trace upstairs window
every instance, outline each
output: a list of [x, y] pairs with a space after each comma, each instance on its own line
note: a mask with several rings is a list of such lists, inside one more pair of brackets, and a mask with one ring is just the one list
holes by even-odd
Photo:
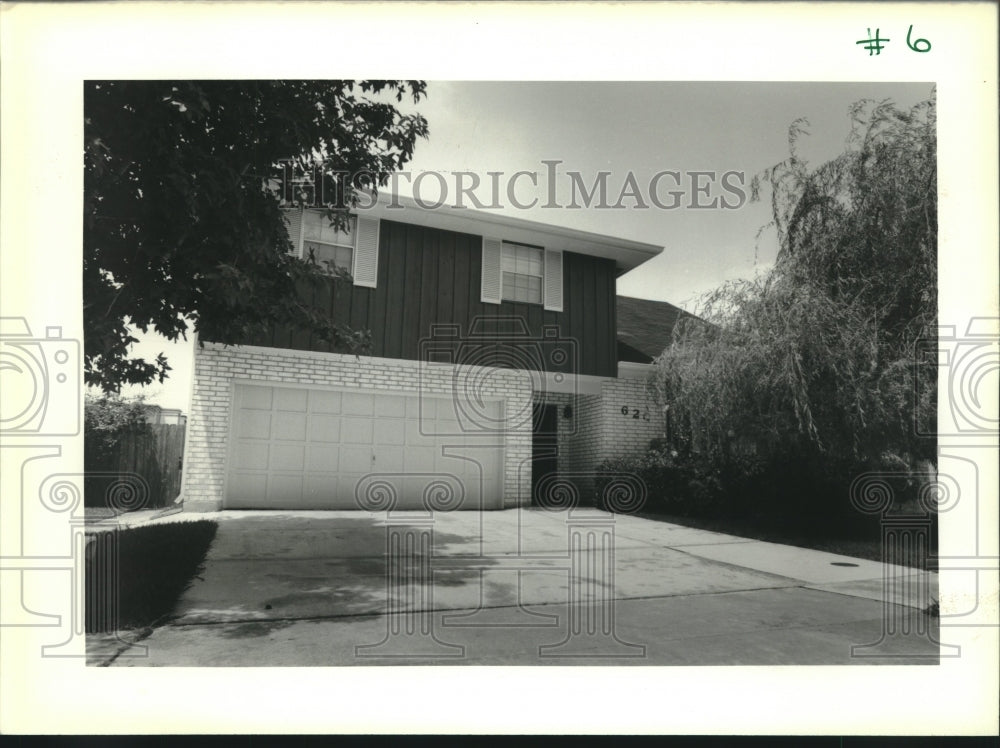
[[308, 261], [312, 256], [322, 268], [340, 268], [350, 273], [355, 286], [375, 288], [377, 284], [380, 226], [380, 219], [357, 215], [350, 216], [347, 231], [339, 231], [330, 226], [330, 222], [324, 211], [293, 207], [285, 211], [286, 226], [292, 243], [294, 256]]
[[544, 252], [542, 248], [505, 242], [502, 246], [501, 264], [502, 276], [502, 299], [510, 301], [543, 304]]
[[481, 260], [481, 302], [498, 305], [505, 301], [540, 304], [548, 311], [563, 312], [563, 251], [504, 241], [498, 238], [483, 236]]
[[307, 212], [303, 232], [303, 259], [314, 261], [319, 265], [331, 271], [335, 268], [351, 273], [353, 268], [355, 240], [354, 235], [356, 218], [351, 216], [348, 231], [341, 231], [329, 225], [329, 220], [320, 212]]

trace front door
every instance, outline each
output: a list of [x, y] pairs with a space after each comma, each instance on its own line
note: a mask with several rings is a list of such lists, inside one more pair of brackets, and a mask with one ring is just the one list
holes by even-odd
[[552, 501], [546, 502], [544, 497], [539, 498], [539, 485], [544, 477], [556, 472], [558, 467], [557, 458], [558, 443], [557, 439], [558, 419], [558, 406], [549, 404], [542, 404], [536, 403], [533, 407], [532, 472], [532, 505], [551, 505]]

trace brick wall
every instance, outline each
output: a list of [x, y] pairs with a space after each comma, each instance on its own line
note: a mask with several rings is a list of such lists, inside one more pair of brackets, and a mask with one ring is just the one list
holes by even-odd
[[477, 376], [474, 367], [457, 367], [445, 364], [423, 364], [411, 361], [249, 346], [224, 346], [212, 342], [196, 349], [194, 385], [188, 431], [185, 465], [184, 502], [187, 509], [218, 509], [222, 502], [233, 380], [251, 380], [275, 384], [307, 384], [399, 392], [450, 395], [454, 393], [456, 380], [472, 382], [476, 394], [488, 400], [504, 400], [508, 429], [504, 436], [504, 507], [528, 503], [530, 496], [530, 472], [526, 474], [519, 467], [531, 458], [531, 379], [527, 373], [508, 369], [491, 370], [489, 376]]
[[580, 395], [573, 413], [575, 429], [570, 441], [570, 468], [575, 472], [592, 471], [601, 458], [604, 437], [601, 427], [601, 397], [597, 395]]
[[[602, 459], [631, 456], [641, 454], [647, 450], [650, 440], [664, 436], [664, 414], [647, 387], [645, 379], [616, 379], [606, 381], [602, 384], [601, 413], [603, 440]], [[628, 413], [623, 413], [623, 408], [627, 408]]]
[[[248, 380], [277, 384], [311, 384], [349, 388], [443, 395], [453, 395], [456, 380], [474, 382], [475, 391], [485, 399], [504, 400], [508, 429], [504, 437], [504, 507], [530, 503], [530, 465], [532, 446], [531, 415], [532, 381], [528, 373], [509, 369], [490, 370], [489, 376], [477, 376], [473, 368], [442, 364], [428, 365], [413, 361], [247, 346], [230, 346], [208, 343], [196, 350], [194, 387], [185, 464], [184, 502], [188, 508], [212, 509], [220, 507], [223, 493], [233, 380]], [[558, 471], [579, 476], [578, 487], [584, 496], [591, 495], [593, 470], [605, 459], [642, 454], [652, 439], [663, 436], [665, 418], [643, 379], [605, 379], [601, 384], [601, 395], [536, 392], [533, 400], [558, 405]], [[564, 418], [563, 408], [568, 405], [572, 408], [572, 418]]]

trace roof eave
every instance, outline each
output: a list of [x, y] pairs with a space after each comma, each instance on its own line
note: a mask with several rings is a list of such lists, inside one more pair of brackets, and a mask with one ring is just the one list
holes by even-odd
[[412, 198], [382, 192], [375, 199], [357, 206], [357, 212], [388, 220], [393, 220], [474, 235], [486, 235], [488, 225], [493, 237], [509, 241], [542, 246], [547, 249], [567, 251], [614, 260], [619, 275], [629, 271], [661, 253], [664, 248], [656, 245], [546, 224], [479, 209], [446, 205], [421, 204]]

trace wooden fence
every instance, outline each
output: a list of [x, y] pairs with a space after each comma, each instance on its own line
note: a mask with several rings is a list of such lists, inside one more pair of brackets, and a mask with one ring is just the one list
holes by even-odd
[[[106, 507], [122, 511], [166, 507], [172, 504], [180, 491], [186, 425], [174, 424], [150, 424], [134, 432], [125, 434], [116, 447], [107, 454], [99, 455], [85, 440], [85, 462], [87, 477], [85, 484], [85, 505], [92, 507]], [[133, 485], [137, 479], [125, 480], [124, 474], [138, 475], [142, 485], [135, 488], [135, 494], [128, 486]]]

